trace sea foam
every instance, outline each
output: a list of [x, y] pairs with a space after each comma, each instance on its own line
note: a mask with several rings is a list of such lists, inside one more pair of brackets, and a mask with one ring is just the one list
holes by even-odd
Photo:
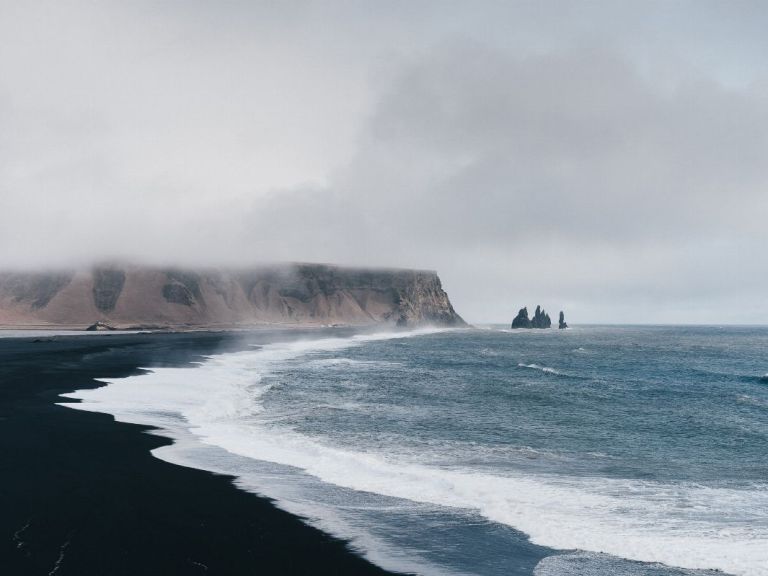
[[[104, 381], [108, 386], [64, 395], [82, 401], [67, 407], [113, 414], [117, 420], [156, 426], [170, 437], [192, 439], [239, 456], [296, 468], [331, 485], [438, 506], [477, 511], [489, 520], [511, 526], [528, 534], [535, 543], [561, 549], [608, 553], [623, 558], [695, 569], [717, 569], [737, 575], [768, 576], [768, 485], [756, 485], [749, 488], [714, 488], [690, 484], [669, 484], [639, 480], [502, 473], [420, 464], [418, 454], [408, 455], [341, 448], [283, 426], [266, 408], [263, 401], [274, 384], [267, 376], [289, 360], [365, 345], [369, 341], [406, 337], [402, 332], [267, 345], [259, 349], [213, 356], [195, 367], [154, 369], [148, 374]], [[554, 574], [555, 559], [537, 573]]]

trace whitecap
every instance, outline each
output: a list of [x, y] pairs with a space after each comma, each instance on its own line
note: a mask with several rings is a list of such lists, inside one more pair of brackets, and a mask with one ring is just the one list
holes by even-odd
[[534, 363], [528, 364], [522, 363], [518, 363], [518, 367], [536, 370], [549, 374], [558, 375], [563, 375], [563, 373], [553, 368], [544, 366]]

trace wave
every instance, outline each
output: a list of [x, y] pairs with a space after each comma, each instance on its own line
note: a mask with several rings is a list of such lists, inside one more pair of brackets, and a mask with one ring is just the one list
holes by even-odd
[[[768, 485], [741, 489], [705, 487], [693, 484], [669, 484], [646, 481], [487, 472], [465, 467], [458, 469], [420, 463], [418, 454], [408, 455], [341, 448], [283, 426], [272, 418], [262, 402], [274, 384], [267, 376], [288, 361], [341, 350], [378, 340], [416, 336], [437, 332], [431, 331], [383, 334], [266, 345], [260, 349], [214, 356], [195, 367], [153, 369], [149, 374], [105, 381], [108, 386], [64, 395], [82, 400], [80, 404], [64, 404], [71, 408], [112, 413], [117, 420], [157, 426], [174, 439], [194, 437], [205, 445], [226, 450], [229, 454], [298, 469], [329, 485], [441, 507], [476, 511], [488, 519], [526, 532], [534, 543], [560, 549], [602, 552], [638, 561], [661, 563], [693, 569], [717, 569], [739, 575], [768, 576]], [[534, 364], [519, 366], [559, 375], [556, 370]], [[543, 568], [537, 574], [555, 574]]]
[[768, 400], [762, 399], [746, 394], [739, 394], [737, 397], [737, 403], [745, 404], [762, 408], [768, 408]]
[[354, 366], [365, 368], [370, 368], [393, 367], [402, 366], [402, 363], [389, 361], [369, 360], [362, 360], [347, 358], [326, 358], [312, 361], [311, 364], [318, 367], [339, 367], [344, 368]]
[[710, 378], [715, 378], [719, 380], [729, 381], [734, 379], [745, 383], [755, 383], [768, 384], [768, 373], [761, 375], [749, 374], [745, 374], [742, 372], [727, 372], [702, 368], [696, 368], [692, 371]]
[[736, 574], [768, 575], [765, 561], [768, 529], [757, 535], [757, 519], [765, 525], [765, 515], [754, 511], [768, 509], [768, 493], [765, 489], [745, 490], [703, 488], [695, 485], [674, 485], [626, 480], [582, 479], [542, 476], [502, 476], [468, 470], [452, 470], [402, 461], [399, 457], [340, 449], [287, 430], [223, 425], [206, 426], [204, 433], [206, 441], [240, 455], [296, 467], [329, 484], [424, 503], [478, 511], [488, 519], [522, 530], [536, 543], [556, 548], [604, 551], [621, 557], [647, 562], [658, 562], [690, 568], [715, 568]]
[[547, 557], [538, 563], [534, 570], [534, 576], [602, 576], [606, 575], [617, 576], [722, 576], [722, 572], [681, 569], [671, 569], [667, 565], [656, 563], [642, 563], [629, 561], [606, 554], [579, 551], [571, 553], [560, 554]]
[[477, 352], [479, 356], [488, 357], [496, 357], [500, 356], [498, 351], [491, 348], [485, 347], [483, 348], [482, 348]]
[[547, 374], [560, 375], [564, 375], [563, 373], [553, 368], [548, 367], [539, 365], [534, 363], [528, 364], [522, 363], [518, 363], [517, 366], [523, 368], [538, 370], [542, 372]]

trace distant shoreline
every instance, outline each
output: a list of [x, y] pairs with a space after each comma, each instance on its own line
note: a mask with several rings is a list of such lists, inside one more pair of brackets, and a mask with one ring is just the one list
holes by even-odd
[[90, 324], [24, 324], [18, 325], [8, 324], [0, 325], [0, 331], [49, 331], [80, 332], [92, 334], [110, 333], [109, 332], [122, 334], [143, 332], [164, 333], [222, 332], [230, 332], [264, 330], [304, 330], [338, 328], [366, 328], [380, 326], [380, 324], [345, 324], [339, 323], [333, 324], [311, 323], [257, 323], [253, 324], [211, 324], [189, 325], [116, 325], [108, 330], [87, 331]]

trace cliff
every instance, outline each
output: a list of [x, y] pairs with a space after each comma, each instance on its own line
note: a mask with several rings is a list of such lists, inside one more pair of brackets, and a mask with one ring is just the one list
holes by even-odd
[[460, 326], [465, 323], [454, 310], [437, 274], [430, 271], [345, 268], [327, 265], [303, 264], [284, 264], [241, 269], [189, 269], [115, 265], [99, 266], [92, 269], [54, 272], [0, 272], [0, 327], [51, 326], [85, 327], [97, 322], [120, 328], [144, 326], [165, 327], [244, 326], [262, 324], [389, 324], [403, 326], [427, 325]]

